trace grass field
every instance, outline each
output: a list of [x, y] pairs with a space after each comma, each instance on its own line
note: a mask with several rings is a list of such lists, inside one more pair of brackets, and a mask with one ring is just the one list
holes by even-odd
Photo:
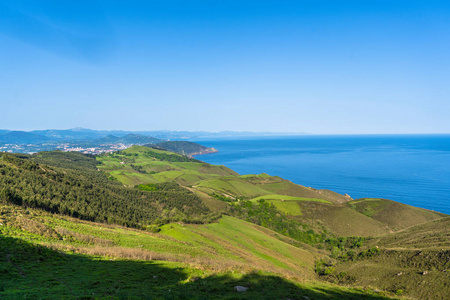
[[38, 243], [42, 242], [58, 249], [83, 253], [113, 256], [116, 251], [122, 255], [140, 255], [129, 249], [136, 249], [143, 251], [141, 255], [161, 258], [174, 261], [191, 262], [201, 266], [208, 265], [215, 269], [239, 268], [248, 266], [267, 271], [275, 271], [281, 274], [286, 274], [303, 278], [312, 278], [313, 274], [314, 253], [308, 252], [280, 241], [273, 232], [267, 231], [256, 225], [231, 217], [223, 217], [220, 222], [207, 225], [181, 225], [176, 223], [164, 225], [158, 234], [109, 225], [102, 225], [71, 218], [55, 216], [44, 213], [34, 217], [34, 213], [27, 214], [28, 210], [12, 208], [4, 205], [1, 209], [2, 216], [1, 221], [4, 225], [0, 227], [2, 234], [15, 237], [22, 236], [31, 241]]
[[261, 188], [243, 180], [237, 177], [227, 177], [225, 178], [216, 178], [208, 180], [201, 181], [195, 184], [198, 188], [203, 189], [208, 189], [217, 193], [222, 193], [226, 195], [241, 196], [250, 197], [260, 195], [268, 194], [270, 193]]
[[388, 226], [392, 230], [398, 230], [444, 217], [444, 214], [415, 207], [389, 200], [383, 199], [368, 198], [348, 202], [348, 205], [357, 211]]
[[276, 200], [267, 200], [271, 203], [280, 211], [286, 214], [287, 215], [297, 216], [301, 216], [302, 214], [301, 210], [297, 202], [295, 201], [284, 201], [284, 202]]
[[265, 195], [261, 196], [251, 199], [251, 201], [256, 202], [261, 199], [268, 200], [272, 200], [291, 201], [306, 201], [319, 202], [332, 204], [331, 202], [323, 199], [315, 198], [314, 198], [295, 197], [291, 196], [274, 194], [268, 194], [270, 195]]
[[302, 214], [300, 206], [298, 204], [299, 201], [305, 201], [318, 202], [332, 204], [331, 202], [326, 200], [315, 198], [306, 198], [289, 196], [285, 195], [270, 194], [261, 196], [251, 199], [252, 202], [257, 203], [262, 200], [268, 201], [276, 207], [280, 211], [287, 215], [296, 216], [301, 216]]
[[[159, 160], [151, 156], [152, 153], [161, 154], [165, 154], [169, 152], [140, 146], [134, 146], [121, 152], [110, 155], [104, 155], [96, 157], [101, 163], [98, 168], [108, 173], [117, 180], [128, 186], [132, 186], [140, 184], [154, 183], [171, 181], [175, 181], [184, 186], [189, 186], [199, 181], [215, 177], [235, 175], [238, 174], [223, 166], [216, 166], [198, 162], [171, 162]], [[181, 157], [179, 154], [171, 153], [176, 157]]]
[[[387, 299], [387, 293], [375, 292], [371, 289], [349, 288], [314, 281], [313, 262], [316, 258], [314, 254], [282, 242], [270, 230], [229, 217], [224, 218], [218, 223], [206, 225], [190, 225], [170, 224], [164, 225], [158, 234], [116, 226], [87, 222], [34, 210], [2, 205], [0, 209], [1, 215], [0, 238], [0, 299], [59, 299], [63, 298], [74, 299], [140, 299], [144, 298], [165, 299], [287, 299], [301, 299], [305, 297], [312, 299]], [[238, 294], [233, 288], [238, 285], [248, 287], [248, 292]]]

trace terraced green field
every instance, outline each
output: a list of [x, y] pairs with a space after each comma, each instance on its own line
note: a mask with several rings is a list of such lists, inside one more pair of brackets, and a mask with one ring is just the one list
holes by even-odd
[[[133, 147], [114, 154], [98, 156], [98, 160], [102, 163], [98, 168], [109, 173], [112, 177], [126, 185], [131, 186], [142, 184], [175, 181], [184, 186], [189, 186], [199, 181], [217, 177], [235, 175], [235, 172], [223, 166], [216, 166], [194, 161], [186, 162], [172, 162], [160, 160], [151, 156], [166, 155], [167, 152], [142, 146], [133, 146]], [[182, 156], [174, 153], [169, 155], [181, 160]]]
[[313, 198], [294, 197], [285, 195], [270, 194], [268, 195], [261, 196], [251, 199], [250, 201], [257, 203], [262, 200], [269, 202], [275, 206], [278, 210], [288, 215], [293, 216], [301, 216], [302, 214], [300, 206], [298, 205], [298, 201], [302, 201], [317, 202], [323, 203], [332, 204], [331, 202], [323, 199]]

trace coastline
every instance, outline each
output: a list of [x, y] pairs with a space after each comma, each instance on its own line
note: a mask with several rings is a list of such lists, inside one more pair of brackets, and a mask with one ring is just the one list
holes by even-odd
[[267, 173], [274, 176], [279, 176], [300, 185], [309, 186], [319, 189], [327, 189], [342, 194], [348, 194], [355, 198], [382, 198], [450, 215], [450, 200], [447, 196], [450, 192], [450, 135], [416, 135], [386, 136], [359, 136], [355, 139], [351, 136], [315, 136], [283, 137], [263, 139], [213, 140], [195, 140], [208, 147], [213, 147], [220, 150], [220, 152], [204, 156], [200, 159], [211, 164], [225, 165], [240, 174], [254, 174]]

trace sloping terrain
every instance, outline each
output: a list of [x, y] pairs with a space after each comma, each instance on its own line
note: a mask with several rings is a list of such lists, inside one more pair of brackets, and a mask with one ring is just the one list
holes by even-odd
[[98, 167], [106, 172], [124, 184], [132, 186], [140, 184], [155, 183], [174, 181], [188, 188], [201, 198], [205, 205], [209, 207], [224, 209], [224, 205], [217, 204], [217, 199], [228, 204], [233, 203], [239, 205], [239, 200], [252, 200], [256, 205], [260, 199], [267, 200], [285, 214], [297, 219], [321, 232], [323, 226], [330, 232], [338, 236], [375, 236], [383, 234], [444, 217], [444, 214], [430, 211], [383, 199], [363, 199], [353, 200], [348, 196], [325, 190], [320, 190], [295, 184], [279, 177], [266, 174], [252, 175], [239, 175], [233, 171], [223, 166], [215, 166], [171, 152], [139, 146], [134, 146], [125, 150], [113, 154], [97, 156], [97, 160], [101, 163]]
[[368, 199], [363, 199], [352, 201], [348, 203], [353, 209], [371, 218], [389, 226], [391, 230], [398, 230], [422, 223], [438, 219], [447, 216], [444, 214], [419, 208], [393, 201], [384, 199], [374, 199], [370, 198]]
[[99, 168], [109, 173], [115, 178], [126, 185], [133, 186], [139, 184], [156, 183], [160, 182], [175, 181], [185, 186], [190, 185], [198, 181], [219, 176], [235, 175], [235, 172], [223, 166], [215, 166], [171, 152], [140, 146], [134, 146], [125, 150], [110, 154], [98, 156], [98, 160], [101, 164]]
[[[441, 299], [448, 292], [449, 244], [449, 216], [383, 199], [352, 199], [348, 196], [297, 185], [281, 178], [268, 175], [240, 175], [223, 166], [215, 166], [176, 153], [140, 146], [134, 146], [128, 149], [95, 157], [78, 153], [43, 152], [32, 155], [0, 154], [0, 253], [0, 298], [46, 297], [141, 298], [145, 295], [157, 298], [229, 298], [287, 299], [380, 299], [387, 295], [402, 294], [418, 298]], [[236, 284], [249, 287], [247, 294], [237, 293], [232, 289]]]
[[270, 176], [266, 174], [262, 174], [258, 175], [244, 175], [240, 177], [255, 185], [259, 186], [265, 190], [273, 194], [278, 194], [292, 196], [296, 197], [311, 198], [317, 198], [326, 200], [330, 201], [334, 203], [344, 203], [352, 199], [350, 197], [343, 195], [327, 190], [320, 190], [295, 184], [290, 181], [277, 176]]
[[0, 201], [7, 203], [46, 210], [52, 212], [76, 217], [87, 220], [112, 223], [136, 227], [143, 227], [163, 217], [169, 220], [194, 219], [198, 223], [200, 218], [205, 217], [211, 212], [196, 195], [176, 184], [167, 182], [158, 185], [151, 191], [125, 188], [122, 184], [108, 179], [104, 173], [98, 171], [95, 158], [78, 153], [66, 153], [57, 151], [40, 153], [34, 156], [26, 155], [15, 155], [3, 153], [0, 159]]
[[[169, 224], [163, 226], [159, 234], [112, 225], [100, 224], [56, 215], [33, 209], [25, 209], [1, 204], [0, 249], [0, 295], [1, 299], [44, 298], [49, 299], [72, 298], [94, 299], [101, 298], [115, 298], [139, 299], [143, 298], [172, 299], [186, 298], [193, 299], [213, 298], [218, 299], [289, 299], [331, 299], [388, 299], [387, 294], [369, 290], [349, 288], [309, 281], [315, 277], [313, 270], [314, 252], [306, 251], [290, 245], [275, 238], [276, 234], [265, 229], [234, 218], [225, 218], [218, 223], [207, 225], [191, 225]], [[241, 294], [236, 293], [234, 286], [246, 286], [248, 291]]]
[[130, 133], [126, 135], [117, 140], [116, 143], [131, 144], [155, 144], [161, 142], [162, 140], [157, 138], [136, 134]]
[[[364, 248], [378, 250], [376, 254], [358, 259], [341, 262], [337, 264], [335, 274], [347, 274], [339, 277], [352, 278], [356, 284], [366, 286], [376, 286], [381, 289], [402, 294], [418, 299], [447, 299], [450, 294], [450, 216], [442, 219], [415, 226], [401, 231], [376, 238], [367, 242]], [[337, 282], [336, 278], [332, 277], [332, 281]]]
[[389, 235], [385, 235], [374, 240], [373, 243], [377, 243], [389, 249], [429, 249], [450, 248], [450, 218], [449, 216], [436, 220], [411, 227]]

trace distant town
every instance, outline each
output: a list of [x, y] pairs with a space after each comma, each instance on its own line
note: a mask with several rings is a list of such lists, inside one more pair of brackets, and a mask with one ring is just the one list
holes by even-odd
[[121, 150], [126, 149], [134, 144], [125, 144], [121, 143], [115, 144], [104, 144], [85, 146], [81, 144], [77, 143], [58, 143], [52, 142], [54, 143], [30, 144], [5, 144], [0, 146], [0, 152], [17, 153], [24, 153], [31, 154], [43, 151], [49, 151], [58, 150], [66, 152], [73, 151], [80, 152], [86, 154], [97, 154], [108, 153]]
[[[161, 143], [173, 140], [179, 140], [183, 141], [207, 138], [228, 138], [251, 137], [274, 136], [289, 136], [301, 134], [302, 133], [238, 132], [234, 132], [228, 131], [215, 133], [199, 131], [195, 132], [181, 131], [123, 131], [113, 130], [109, 131], [95, 130], [80, 128], [72, 128], [74, 129], [61, 130], [51, 129], [27, 131], [16, 131], [0, 129], [0, 152], [19, 153], [24, 153], [31, 154], [43, 151], [51, 151], [55, 150], [66, 151], [75, 151], [87, 154], [98, 154], [112, 152], [128, 148], [133, 145], [157, 145]], [[190, 155], [215, 152], [215, 149], [211, 149], [192, 147], [185, 144], [178, 150], [179, 144], [173, 150], [177, 151], [188, 147]]]

